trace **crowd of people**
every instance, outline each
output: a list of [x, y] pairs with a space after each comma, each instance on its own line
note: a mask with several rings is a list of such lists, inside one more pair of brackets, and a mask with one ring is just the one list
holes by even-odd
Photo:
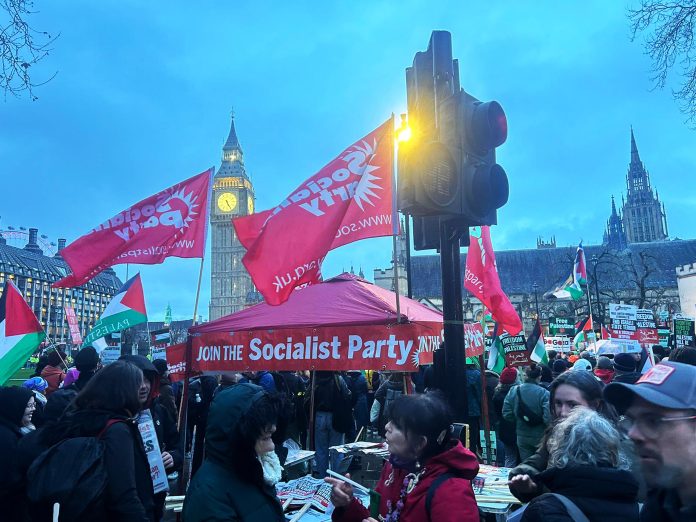
[[[481, 400], [488, 401], [491, 427], [495, 434], [498, 464], [510, 469], [508, 489], [525, 507], [516, 516], [523, 521], [696, 520], [696, 348], [675, 349], [646, 372], [639, 371], [643, 362], [629, 354], [596, 358], [590, 351], [570, 356], [549, 351], [549, 364], [505, 369], [499, 374], [468, 367], [470, 442], [467, 449], [455, 434], [453, 417], [441, 388], [427, 369], [414, 375], [394, 372], [251, 372], [194, 378], [189, 384], [187, 437], [179, 436], [181, 384], [170, 382], [166, 362], [129, 354], [102, 368], [95, 350], [88, 346], [76, 354], [73, 368], [66, 368], [66, 357], [59, 351], [36, 364], [36, 373], [21, 386], [0, 388], [0, 460], [5, 465], [0, 480], [1, 519], [21, 522], [52, 520], [54, 502], [60, 503], [61, 520], [162, 521], [168, 488], [182, 472], [187, 451], [194, 455], [182, 515], [185, 522], [213, 520], [278, 521], [286, 520], [273, 486], [285, 478], [286, 439], [316, 450], [314, 475], [321, 478], [340, 465], [328, 449], [367, 431], [385, 438], [390, 453], [375, 489], [381, 495], [375, 509], [383, 521], [478, 521], [480, 516], [472, 485], [481, 463]], [[350, 484], [338, 478], [325, 478], [332, 486], [333, 521], [373, 521], [370, 510], [359, 501]]]

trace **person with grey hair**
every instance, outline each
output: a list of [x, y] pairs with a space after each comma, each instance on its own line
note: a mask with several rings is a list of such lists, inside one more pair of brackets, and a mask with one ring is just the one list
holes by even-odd
[[[584, 407], [577, 407], [572, 410], [568, 416], [555, 425], [548, 440], [549, 460], [548, 468], [534, 477], [534, 481], [544, 485], [550, 492], [537, 497], [528, 504], [521, 518], [521, 522], [570, 522], [583, 520], [581, 514], [589, 521], [618, 521], [627, 522], [639, 520], [638, 483], [629, 470], [629, 460], [623, 451], [621, 434], [611, 422], [597, 412]], [[522, 480], [520, 475], [511, 480]]]

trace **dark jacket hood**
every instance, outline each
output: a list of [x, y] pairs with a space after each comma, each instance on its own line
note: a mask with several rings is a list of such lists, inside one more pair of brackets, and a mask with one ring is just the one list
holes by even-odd
[[252, 405], [266, 393], [262, 387], [249, 383], [242, 383], [230, 388], [224, 389], [215, 396], [210, 408], [206, 430], [205, 448], [206, 456], [221, 463], [228, 462], [231, 454], [235, 451], [233, 439], [233, 434], [239, 422], [249, 410]]
[[451, 441], [446, 450], [428, 459], [425, 464], [428, 469], [437, 470], [437, 474], [450, 472], [461, 478], [472, 480], [477, 476], [479, 469], [479, 464], [475, 455], [458, 441]]
[[584, 465], [577, 465], [564, 468], [550, 468], [537, 475], [535, 479], [542, 483], [552, 491], [571, 497], [585, 497], [596, 500], [605, 498], [620, 502], [632, 502], [636, 500], [638, 489], [638, 484], [631, 472], [608, 467], [599, 467]]
[[21, 425], [25, 410], [30, 399], [33, 395], [31, 391], [22, 387], [0, 387], [0, 419], [4, 420], [6, 424], [19, 428]]
[[128, 355], [122, 355], [119, 359], [130, 363], [136, 366], [140, 369], [151, 384], [151, 388], [148, 401], [145, 407], [149, 407], [153, 399], [159, 395], [159, 388], [160, 378], [156, 368], [147, 358], [141, 355]]

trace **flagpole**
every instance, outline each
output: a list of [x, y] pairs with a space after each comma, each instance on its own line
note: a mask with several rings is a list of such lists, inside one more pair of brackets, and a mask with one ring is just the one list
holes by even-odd
[[[191, 376], [192, 356], [192, 338], [190, 332], [187, 333], [185, 352], [185, 368], [179, 419], [179, 424], [180, 436], [182, 440], [182, 450], [186, 456], [188, 422], [188, 405], [189, 381]], [[201, 260], [194, 307], [192, 327], [196, 325], [196, 320], [200, 294], [201, 282], [203, 273], [204, 259], [204, 255]], [[179, 486], [183, 492], [186, 486], [188, 477], [185, 477], [186, 473], [182, 472]], [[191, 461], [192, 463], [194, 449], [192, 444], [191, 451]]]
[[200, 265], [198, 281], [196, 294], [195, 301], [193, 316], [193, 325], [196, 325], [196, 320], [198, 308], [200, 292], [204, 263], [204, 257], [201, 257], [201, 261]]
[[591, 296], [589, 284], [587, 286], [587, 293], [589, 313], [589, 317], [590, 325], [593, 336], [593, 338], [592, 336], [595, 353], [597, 349], [596, 342], [596, 335], [594, 331], [593, 319], [592, 314], [592, 309]]
[[394, 139], [395, 131], [395, 113], [391, 113], [392, 127], [391, 138], [393, 143], [392, 146], [392, 152], [393, 156], [391, 164], [392, 188], [392, 228], [393, 250], [393, 266], [394, 288], [396, 295], [396, 305], [397, 323], [401, 322], [400, 300], [399, 281], [398, 259], [397, 250], [397, 235], [399, 231], [399, 225], [397, 205], [397, 192], [396, 175], [397, 147]]

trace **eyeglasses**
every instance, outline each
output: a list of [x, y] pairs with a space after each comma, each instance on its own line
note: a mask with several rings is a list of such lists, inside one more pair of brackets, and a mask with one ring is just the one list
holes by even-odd
[[696, 415], [675, 417], [666, 417], [655, 415], [646, 415], [635, 419], [628, 416], [622, 416], [619, 421], [618, 425], [624, 433], [628, 434], [635, 425], [643, 435], [649, 438], [655, 438], [659, 436], [668, 422], [695, 420]]
[[36, 408], [36, 403], [28, 403], [26, 409], [31, 410], [35, 410]]

